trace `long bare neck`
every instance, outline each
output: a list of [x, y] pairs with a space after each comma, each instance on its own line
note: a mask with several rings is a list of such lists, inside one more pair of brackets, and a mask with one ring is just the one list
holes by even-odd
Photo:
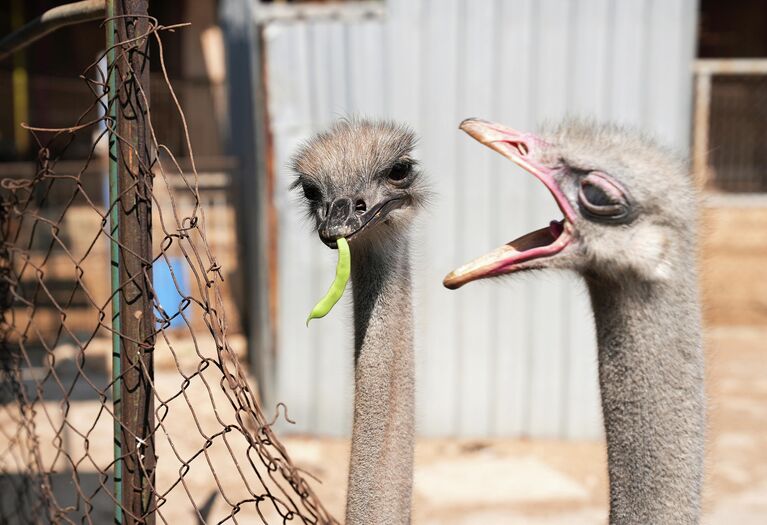
[[699, 522], [705, 435], [704, 357], [701, 339], [701, 325], [695, 262], [691, 261], [675, 280], [650, 283], [611, 283], [587, 278], [594, 311], [599, 348], [599, 375], [607, 441], [610, 488], [610, 523], [614, 525], [641, 524], [694, 524]]
[[371, 249], [357, 254], [352, 246], [352, 273], [355, 331], [355, 400], [346, 518], [349, 525], [405, 524], [410, 522], [414, 436], [414, 358], [409, 251], [406, 242], [394, 248], [394, 253]]

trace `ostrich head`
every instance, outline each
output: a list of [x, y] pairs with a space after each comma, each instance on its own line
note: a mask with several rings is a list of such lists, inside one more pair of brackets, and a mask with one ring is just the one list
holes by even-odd
[[597, 126], [575, 120], [541, 136], [520, 132], [498, 124], [476, 119], [467, 119], [459, 126], [462, 130], [531, 173], [547, 187], [564, 216], [561, 220], [552, 220], [548, 226], [518, 238], [450, 273], [443, 282], [446, 287], [453, 289], [472, 281], [531, 269], [564, 268], [575, 270], [586, 276], [619, 280], [631, 278], [647, 281], [664, 280], [680, 270], [694, 246], [695, 228], [694, 194], [683, 162], [645, 137], [614, 126]]
[[304, 144], [294, 156], [292, 167], [297, 176], [291, 187], [302, 191], [309, 218], [313, 220], [320, 239], [327, 245], [335, 249], [338, 237], [344, 237], [358, 246], [367, 246], [394, 239], [406, 232], [417, 209], [424, 203], [428, 193], [416, 162], [411, 155], [416, 140], [413, 132], [406, 127], [388, 121], [340, 120], [328, 130], [315, 136]]

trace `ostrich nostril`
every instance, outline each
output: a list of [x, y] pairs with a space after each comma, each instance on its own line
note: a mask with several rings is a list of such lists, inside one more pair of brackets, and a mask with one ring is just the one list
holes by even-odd
[[367, 209], [365, 201], [361, 199], [357, 199], [355, 202], [355, 211], [358, 213], [364, 213]]

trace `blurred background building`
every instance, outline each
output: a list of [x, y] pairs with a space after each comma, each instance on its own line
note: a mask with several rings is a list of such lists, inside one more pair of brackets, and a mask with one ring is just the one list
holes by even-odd
[[[230, 333], [238, 334], [267, 403], [285, 401], [296, 424], [284, 430], [323, 435], [346, 435], [351, 427], [352, 349], [348, 303], [307, 329], [303, 319], [331, 282], [336, 256], [313, 236], [288, 188], [290, 155], [300, 142], [344, 114], [393, 118], [410, 124], [421, 137], [417, 154], [437, 193], [432, 206], [422, 216], [415, 245], [419, 432], [431, 436], [509, 436], [593, 438], [601, 435], [594, 336], [586, 292], [574, 278], [562, 275], [517, 280], [501, 287], [478, 284], [454, 293], [441, 288], [441, 278], [454, 266], [558, 215], [546, 191], [524, 173], [462, 135], [456, 127], [465, 116], [487, 117], [521, 129], [534, 129], [572, 114], [640, 126], [691, 158], [705, 195], [702, 261], [707, 326], [767, 325], [767, 286], [762, 275], [767, 256], [764, 221], [767, 217], [767, 23], [760, 0], [732, 3], [709, 0], [643, 0], [632, 2], [601, 0], [394, 0], [358, 2], [152, 1], [149, 10], [163, 23], [192, 22], [164, 39], [167, 68], [187, 116], [203, 194], [209, 239], [227, 280], [225, 300]], [[38, 143], [19, 123], [49, 127], [68, 126], [90, 108], [88, 86], [74, 76], [96, 58], [103, 44], [103, 29], [96, 22], [62, 29], [0, 64], [0, 177], [26, 177], [35, 172]], [[152, 117], [161, 140], [177, 153], [187, 151], [167, 90], [160, 80], [152, 84]], [[65, 2], [8, 0], [0, 4], [0, 34], [5, 34], [43, 11]], [[92, 144], [86, 137], [68, 147], [58, 170], [79, 169]], [[155, 285], [170, 310], [179, 300], [171, 285], [169, 267], [155, 267]], [[103, 268], [90, 268], [91, 287], [108, 291], [108, 244], [103, 243]], [[78, 227], [98, 216], [69, 212], [64, 234], [76, 244]], [[88, 166], [92, 188], [107, 188], [103, 165]], [[84, 302], [74, 301], [69, 316], [93, 316]], [[60, 274], [61, 293], [70, 293], [72, 275]], [[180, 280], [191, 279], [179, 262]]]

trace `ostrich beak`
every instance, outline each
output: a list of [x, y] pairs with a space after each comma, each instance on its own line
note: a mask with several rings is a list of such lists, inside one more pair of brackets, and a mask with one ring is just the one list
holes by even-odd
[[575, 213], [571, 205], [553, 176], [559, 167], [549, 167], [541, 159], [540, 153], [549, 145], [535, 134], [520, 132], [496, 123], [473, 118], [462, 121], [460, 128], [479, 142], [498, 152], [536, 177], [548, 188], [565, 217], [562, 221], [553, 220], [548, 226], [522, 236], [462, 266], [445, 277], [443, 284], [450, 289], [456, 289], [471, 281], [497, 276], [527, 269], [540, 268], [547, 266], [545, 260], [559, 253], [572, 242]]
[[329, 206], [329, 211], [324, 221], [320, 224], [318, 232], [321, 240], [330, 248], [337, 249], [337, 238], [344, 237], [349, 241], [374, 225], [385, 220], [390, 212], [405, 205], [405, 199], [400, 197], [389, 198], [377, 203], [364, 213], [357, 213], [351, 199], [344, 197], [334, 200]]

